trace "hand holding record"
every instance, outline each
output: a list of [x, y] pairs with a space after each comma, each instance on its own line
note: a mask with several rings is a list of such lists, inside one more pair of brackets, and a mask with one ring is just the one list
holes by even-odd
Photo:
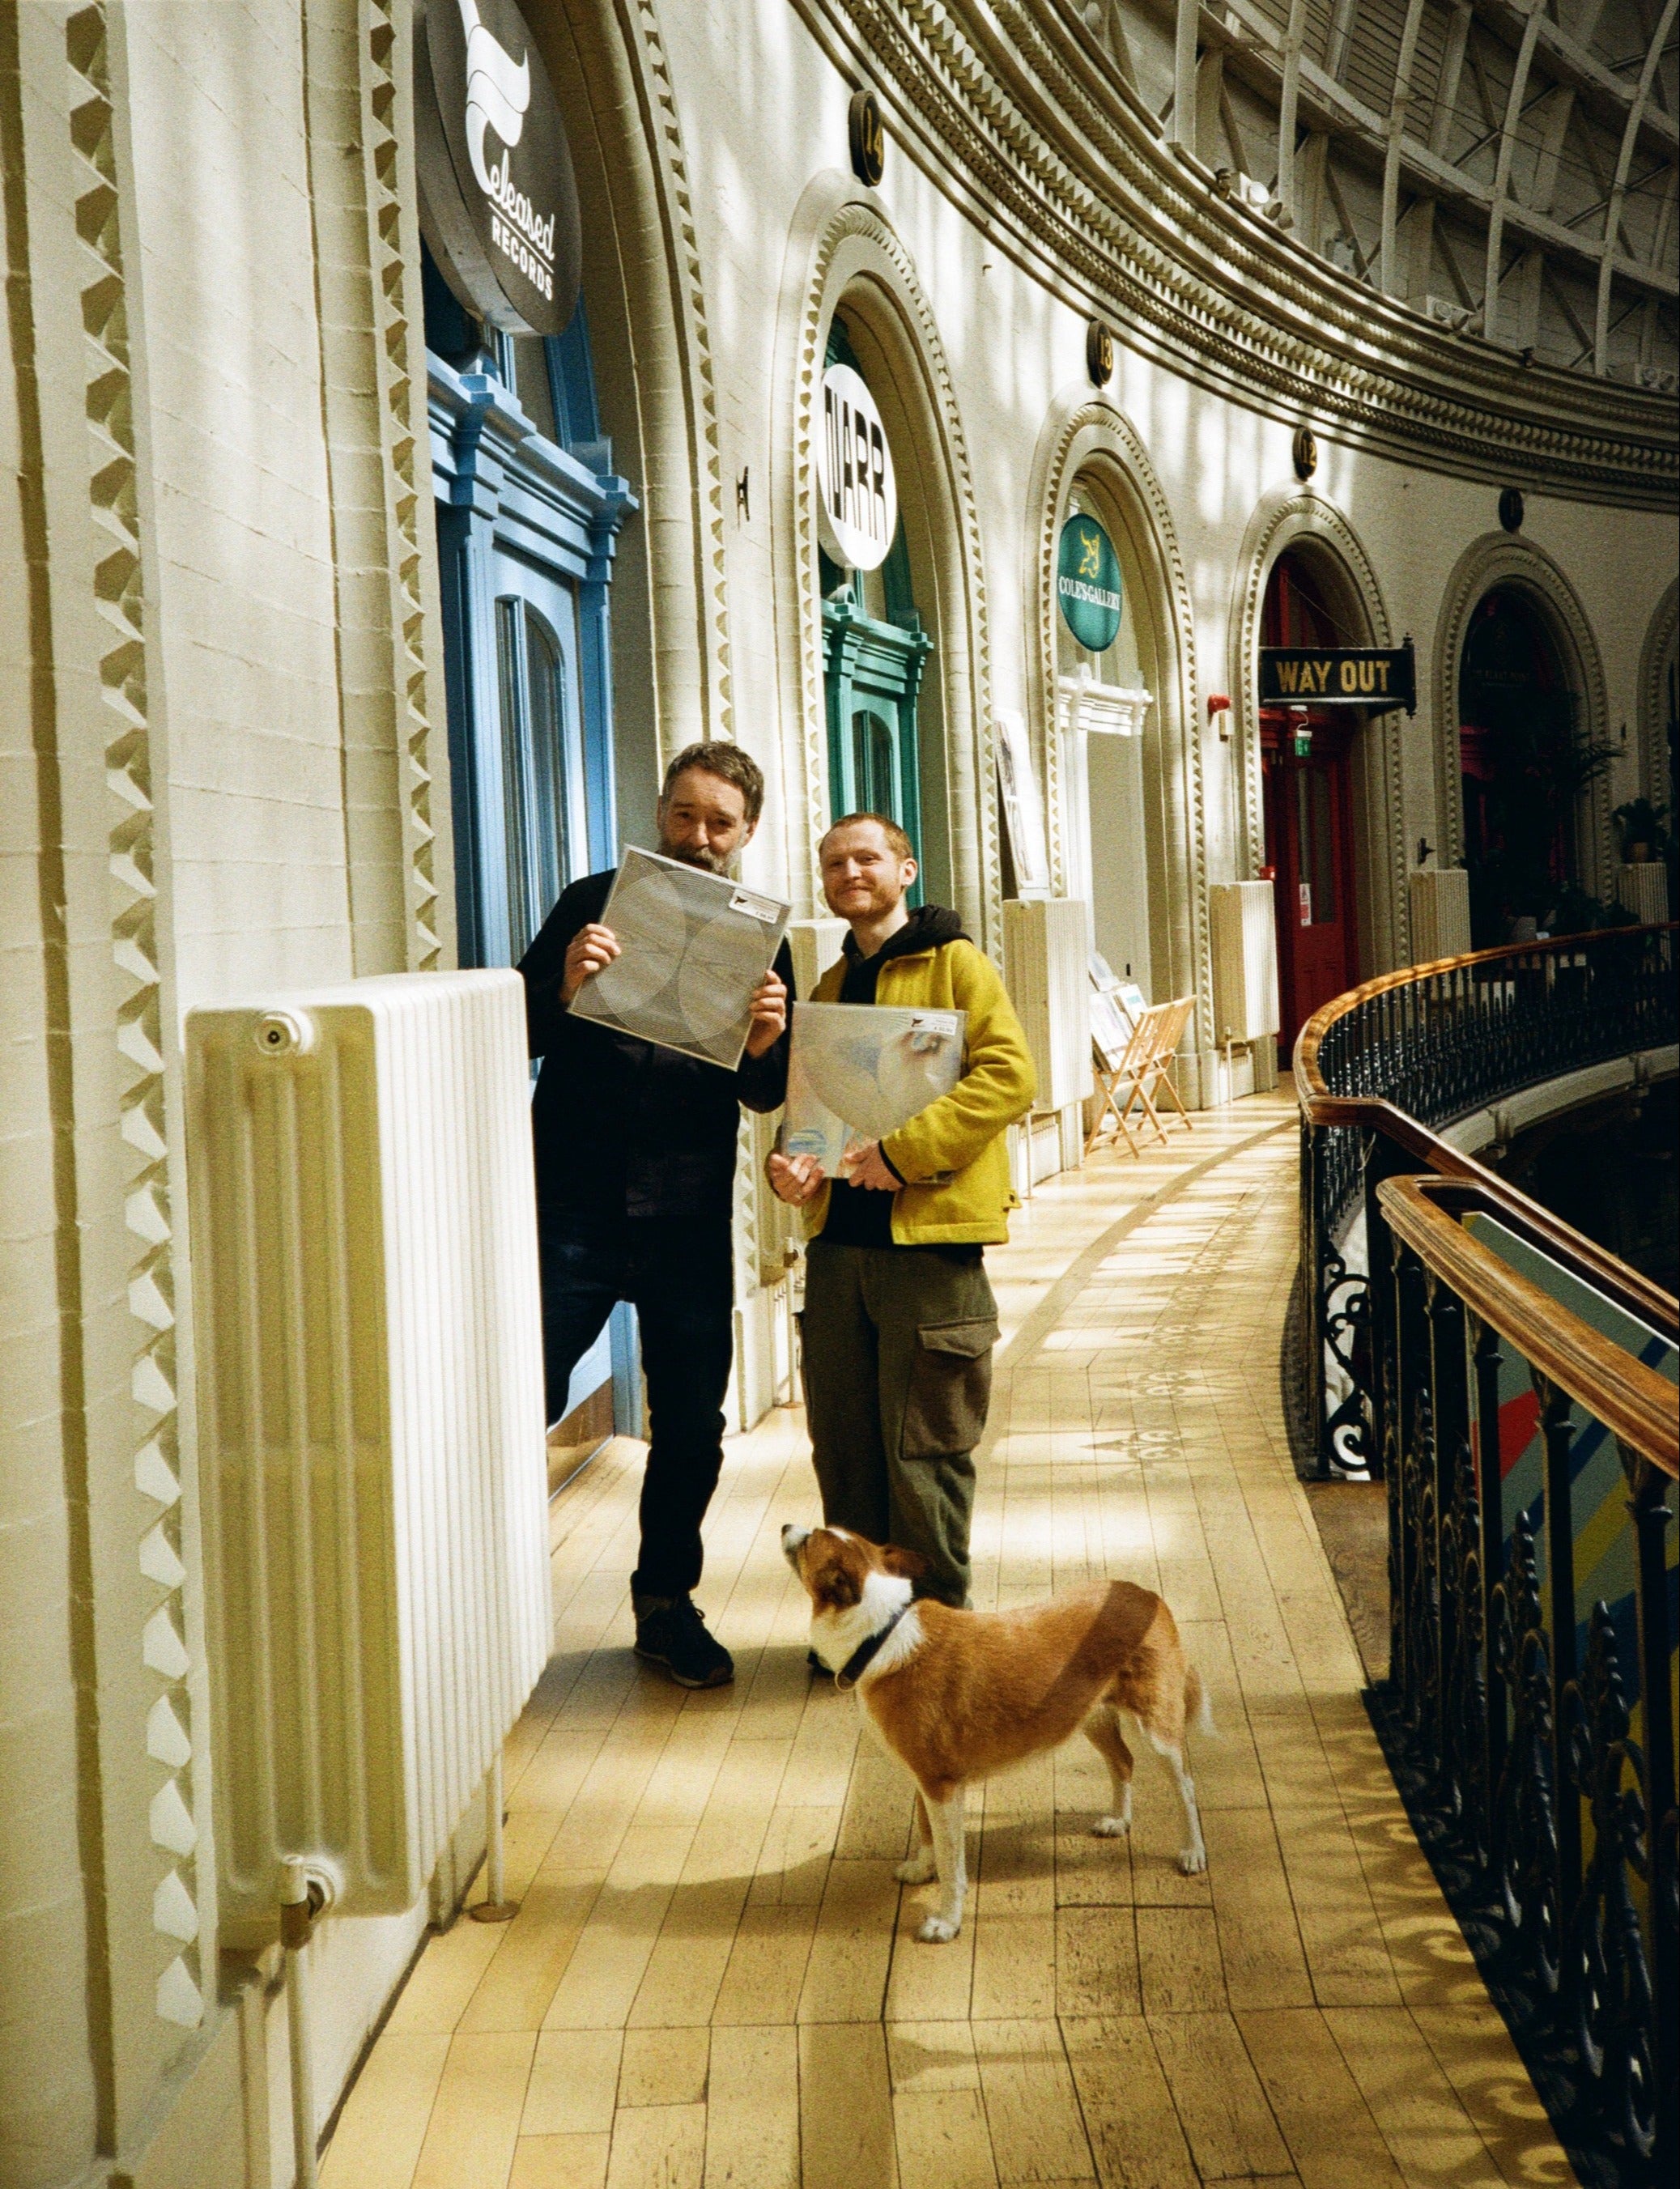
[[569, 1007], [585, 981], [609, 964], [620, 953], [618, 939], [610, 929], [596, 922], [585, 925], [568, 947], [564, 961], [560, 993], [561, 1002]]

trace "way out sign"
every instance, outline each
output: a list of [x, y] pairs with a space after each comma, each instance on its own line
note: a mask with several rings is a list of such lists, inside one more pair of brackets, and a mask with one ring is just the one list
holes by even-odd
[[1416, 710], [1414, 648], [1409, 641], [1398, 648], [1310, 649], [1263, 647], [1259, 650], [1259, 701], [1261, 705], [1358, 706], [1377, 710], [1404, 707], [1409, 714]]

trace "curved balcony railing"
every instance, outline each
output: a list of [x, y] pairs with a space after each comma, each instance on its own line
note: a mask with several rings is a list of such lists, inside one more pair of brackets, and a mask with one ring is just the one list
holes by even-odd
[[1641, 1318], [1660, 1315], [1667, 1294], [1438, 1137], [1437, 1128], [1572, 1071], [1674, 1044], [1680, 1024], [1675, 981], [1674, 925], [1628, 928], [1466, 955], [1385, 975], [1332, 1000], [1304, 1025], [1296, 1042], [1293, 1073], [1302, 1117], [1302, 1270], [1321, 1345], [1307, 1347], [1308, 1428], [1325, 1473], [1380, 1463], [1375, 1445], [1366, 1272], [1348, 1254], [1348, 1234], [1381, 1176], [1420, 1168], [1477, 1180], [1592, 1271], [1589, 1279]]
[[1674, 1366], [1680, 1354], [1680, 1303], [1440, 1137], [1434, 1128], [1573, 1070], [1675, 1042], [1674, 927], [1612, 930], [1412, 968], [1338, 998], [1304, 1028], [1294, 1057], [1302, 1121], [1302, 1331], [1321, 1465], [1384, 1475], [1388, 1494], [1390, 1662], [1372, 1711], [1424, 1846], [1583, 2178], [1642, 2185], [1675, 2179], [1680, 2025], [1680, 1878], [1677, 1873], [1674, 1487], [1680, 1464]]

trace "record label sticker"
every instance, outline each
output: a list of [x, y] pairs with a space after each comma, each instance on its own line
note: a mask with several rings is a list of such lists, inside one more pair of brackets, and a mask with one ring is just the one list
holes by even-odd
[[730, 910], [753, 917], [768, 924], [773, 924], [783, 916], [784, 908], [779, 902], [738, 888], [730, 898]]

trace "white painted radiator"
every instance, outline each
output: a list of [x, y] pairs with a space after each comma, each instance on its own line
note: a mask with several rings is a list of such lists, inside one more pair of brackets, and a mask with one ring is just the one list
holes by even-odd
[[1089, 906], [1080, 899], [1005, 900], [1004, 936], [1005, 981], [1032, 1056], [1038, 1082], [1035, 1110], [1056, 1111], [1082, 1100], [1092, 1091]]
[[1208, 891], [1216, 1042], [1255, 1043], [1278, 1033], [1281, 1023], [1276, 959], [1275, 893], [1272, 882], [1258, 880], [1213, 885]]
[[1414, 868], [1408, 880], [1413, 963], [1424, 964], [1468, 952], [1472, 948], [1468, 872], [1461, 868]]
[[517, 974], [497, 971], [374, 978], [249, 1006], [195, 1010], [187, 1018], [194, 1294], [210, 1671], [214, 1714], [213, 1796], [223, 1937], [233, 1943], [273, 1916], [281, 1856], [301, 1853], [335, 1873], [343, 1913], [398, 1912], [414, 1903], [546, 1661], [551, 1638], [541, 1347], [523, 987]]

